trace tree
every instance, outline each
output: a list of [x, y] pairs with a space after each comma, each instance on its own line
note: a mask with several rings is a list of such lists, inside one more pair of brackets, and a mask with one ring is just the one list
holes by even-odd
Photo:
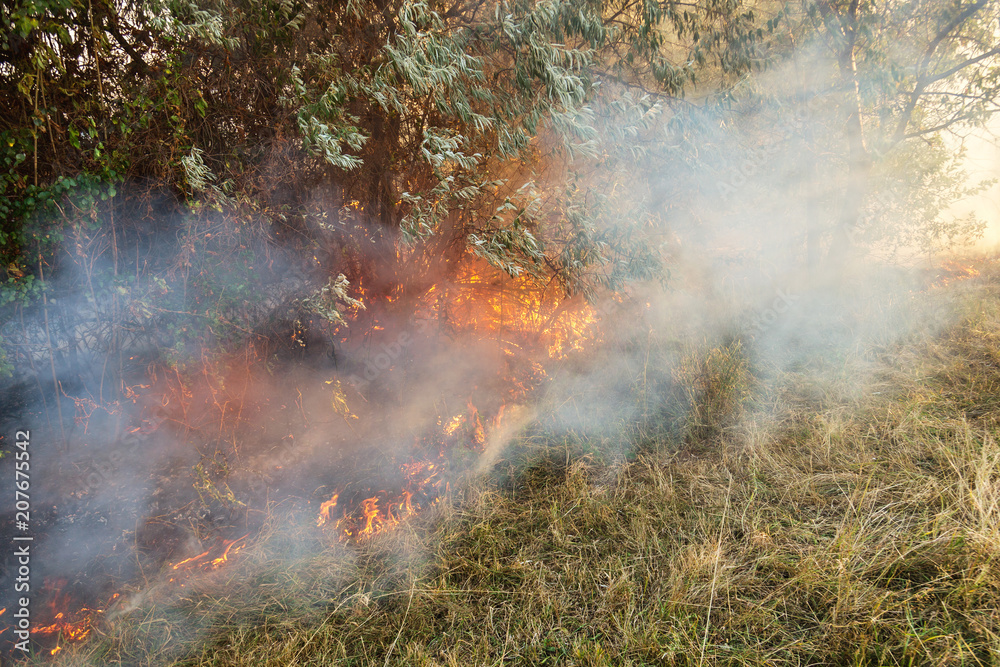
[[[102, 313], [102, 336], [67, 334], [55, 348], [75, 349], [74, 336], [121, 361], [123, 346], [169, 348], [168, 360], [179, 360], [200, 347], [226, 345], [254, 332], [267, 308], [240, 299], [271, 290], [301, 301], [343, 273], [381, 308], [411, 311], [440, 283], [456, 290], [474, 287], [525, 292], [527, 308], [549, 301], [554, 313], [569, 294], [590, 294], [658, 273], [661, 260], [630, 224], [645, 204], [617, 193], [615, 184], [635, 177], [634, 159], [657, 116], [699, 78], [734, 79], [750, 68], [757, 34], [754, 13], [737, 1], [705, 0], [693, 6], [676, 0], [427, 3], [379, 0], [340, 3], [55, 0], [1, 5], [0, 95], [7, 162], [4, 183], [8, 212], [1, 244], [7, 271], [5, 323], [37, 301], [31, 286], [77, 272], [85, 277], [72, 288]], [[71, 332], [73, 315], [64, 304], [52, 312]], [[123, 318], [129, 320], [130, 340], [118, 335]]]
[[797, 14], [788, 13], [782, 16], [804, 40], [812, 36], [825, 50], [825, 60], [835, 64], [846, 171], [846, 183], [830, 254], [839, 261], [849, 254], [879, 163], [892, 161], [914, 141], [928, 142], [932, 149], [941, 131], [957, 132], [980, 123], [997, 110], [1000, 91], [1000, 49], [997, 45], [997, 17], [1000, 6], [993, 0], [912, 0], [886, 3], [861, 0], [806, 0], [799, 5]]

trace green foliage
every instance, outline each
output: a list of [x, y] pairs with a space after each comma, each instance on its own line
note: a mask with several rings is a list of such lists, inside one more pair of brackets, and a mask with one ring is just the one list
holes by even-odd
[[[663, 194], [663, 173], [687, 171], [699, 177], [714, 168], [711, 136], [697, 132], [698, 108], [731, 122], [736, 91], [747, 90], [754, 65], [775, 65], [802, 40], [825, 44], [827, 65], [837, 68], [849, 40], [858, 75], [844, 71], [831, 90], [857, 90], [870, 157], [913, 166], [907, 191], [931, 192], [907, 237], [948, 238], [970, 226], [944, 224], [930, 214], [962, 190], [939, 148], [918, 154], [892, 152], [900, 137], [931, 137], [942, 121], [980, 122], [998, 91], [995, 58], [966, 64], [964, 45], [990, 43], [988, 12], [996, 0], [891, 5], [805, 0], [771, 10], [739, 0], [521, 0], [443, 5], [409, 0], [302, 3], [295, 0], [156, 0], [130, 5], [53, 0], [9, 3], [4, 7], [0, 107], [0, 253], [7, 276], [1, 294], [5, 318], [40, 295], [40, 270], [85, 261], [60, 243], [84, 233], [114, 266], [87, 284], [91, 300], [142, 314], [144, 324], [166, 332], [176, 361], [200, 344], [239, 340], [252, 315], [240, 299], [252, 299], [261, 282], [233, 260], [247, 250], [277, 244], [298, 256], [299, 267], [328, 276], [363, 276], [391, 291], [407, 281], [426, 286], [476, 265], [498, 280], [511, 275], [588, 296], [666, 275], [659, 241], [686, 194]], [[155, 267], [125, 266], [118, 243], [136, 219], [155, 220], [150, 202], [163, 194], [183, 201], [187, 228]], [[305, 300], [323, 317], [338, 321], [336, 283], [329, 283]], [[893, 48], [898, 34], [912, 35], [931, 57]], [[696, 83], [706, 99], [700, 107], [678, 101]], [[865, 227], [864, 235], [893, 234], [883, 220]], [[845, 160], [852, 152], [846, 139], [827, 153]], [[851, 111], [851, 100], [835, 92], [837, 113]], [[883, 179], [894, 200], [902, 199], [903, 185]], [[211, 228], [215, 237], [201, 240], [193, 230]], [[955, 23], [933, 50], [935, 36]], [[225, 219], [225, 233], [212, 226]]]
[[320, 290], [306, 298], [302, 299], [301, 304], [306, 310], [313, 312], [332, 324], [347, 325], [342, 313], [339, 304], [345, 304], [347, 308], [364, 309], [364, 305], [360, 300], [352, 298], [347, 292], [350, 284], [345, 275], [341, 274], [335, 278], [331, 278]]
[[[694, 12], [674, 2], [626, 4], [556, 0], [442, 7], [421, 1], [327, 3], [155, 0], [131, 6], [60, 0], [14, 3], [2, 16], [10, 28], [2, 45], [12, 66], [0, 76], [11, 85], [0, 101], [10, 120], [1, 130], [9, 155], [3, 177], [4, 225], [0, 251], [23, 292], [30, 286], [34, 260], [54, 264], [60, 233], [102, 220], [94, 204], [116, 194], [114, 185], [124, 179], [173, 189], [197, 216], [219, 211], [291, 226], [310, 216], [308, 198], [280, 193], [301, 183], [338, 183], [341, 207], [355, 201], [366, 216], [388, 223], [393, 242], [411, 245], [406, 254], [437, 253], [442, 246], [480, 257], [501, 272], [541, 276], [555, 267], [564, 285], [590, 279], [570, 276], [618, 261], [617, 252], [632, 253], [607, 234], [598, 252], [564, 248], [559, 209], [541, 210], [525, 189], [535, 176], [518, 165], [538, 160], [537, 147], [556, 135], [570, 160], [595, 161], [602, 155], [592, 103], [601, 92], [598, 81], [604, 75], [659, 78], [660, 95], [677, 95], [712, 58], [721, 71], [737, 72], [736, 59], [726, 54], [749, 35], [750, 15], [737, 4], [710, 3]], [[344, 247], [364, 248], [369, 241], [364, 230], [338, 228]], [[686, 44], [685, 65], [670, 66], [676, 46], [665, 37], [671, 33]], [[260, 177], [275, 155], [287, 156], [283, 174]], [[580, 247], [591, 236], [576, 233], [570, 241]], [[300, 140], [303, 152], [288, 152], [292, 138]], [[67, 195], [78, 199], [51, 207]], [[108, 213], [129, 201], [114, 201]]]
[[[774, 30], [771, 45], [793, 55], [786, 40], [814, 44], [813, 87], [829, 90], [827, 103], [841, 125], [829, 132], [838, 136], [829, 145], [847, 168], [838, 226], [857, 241], [887, 241], [898, 246], [915, 240], [930, 249], [951, 239], [974, 236], [980, 227], [973, 217], [963, 221], [941, 219], [939, 213], [947, 208], [947, 199], [962, 195], [955, 164], [944, 165], [939, 135], [983, 125], [1000, 100], [1000, 48], [996, 47], [997, 0], [960, 0], [947, 3], [931, 0], [897, 3], [833, 0], [805, 0], [788, 6], [767, 25]], [[888, 179], [919, 181], [923, 187], [908, 190], [920, 199], [907, 209], [898, 206], [897, 231], [863, 220], [866, 198], [869, 210], [892, 209], [883, 204], [906, 189], [898, 182], [885, 184], [889, 192], [875, 193], [868, 185], [885, 175], [894, 166], [902, 176]], [[873, 193], [881, 198], [881, 204], [870, 201]]]
[[[66, 237], [68, 221], [63, 214], [64, 210], [92, 211], [98, 201], [106, 201], [117, 194], [113, 171], [100, 175], [81, 173], [68, 177], [61, 176], [45, 186], [31, 183], [19, 170], [31, 152], [31, 143], [25, 132], [18, 136], [9, 131], [0, 133], [0, 159], [4, 163], [0, 173], [0, 260], [5, 268], [5, 274], [0, 282], [0, 308], [13, 302], [28, 304], [40, 296], [39, 283], [35, 274], [38, 258], [50, 258]], [[87, 220], [87, 224], [94, 224], [94, 220]]]
[[185, 179], [194, 197], [202, 197], [215, 204], [217, 210], [223, 205], [233, 203], [224, 192], [232, 187], [229, 181], [221, 185], [216, 185], [216, 177], [205, 163], [202, 150], [197, 147], [192, 147], [191, 152], [187, 155], [181, 157], [180, 161], [184, 174]]
[[225, 35], [226, 21], [220, 8], [207, 7], [191, 0], [150, 0], [145, 8], [148, 13], [150, 25], [158, 30], [165, 41], [181, 43], [195, 41], [232, 50], [239, 46], [238, 39]]
[[[344, 113], [347, 89], [338, 81], [331, 82], [325, 91], [317, 96], [309, 91], [297, 66], [291, 68], [291, 79], [295, 92], [295, 99], [285, 101], [286, 105], [297, 102], [301, 105], [297, 113], [298, 128], [306, 148], [314, 155], [319, 156], [332, 165], [344, 170], [353, 170], [363, 163], [357, 156], [343, 154], [343, 144], [356, 151], [360, 150], [368, 138], [357, 128], [358, 118]], [[332, 62], [326, 60], [325, 65], [332, 66]], [[315, 96], [315, 101], [309, 101]]]
[[873, 174], [870, 196], [858, 228], [859, 240], [869, 243], [880, 243], [891, 248], [918, 248], [930, 252], [953, 247], [977, 238], [986, 225], [974, 212], [961, 216], [949, 212], [951, 204], [982, 192], [994, 182], [985, 180], [972, 184], [963, 166], [964, 151], [949, 150], [941, 140], [903, 145], [880, 162]]
[[13, 365], [10, 362], [7, 354], [3, 347], [4, 343], [4, 338], [0, 335], [0, 378], [9, 377], [11, 376], [14, 369]]

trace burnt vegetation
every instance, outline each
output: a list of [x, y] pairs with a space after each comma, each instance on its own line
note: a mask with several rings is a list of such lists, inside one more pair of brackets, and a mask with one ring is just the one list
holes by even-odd
[[[995, 266], [950, 266], [948, 276], [920, 276], [883, 259], [907, 251], [934, 252], [976, 236], [982, 221], [950, 215], [949, 204], [986, 186], [968, 180], [952, 139], [987, 122], [1000, 94], [997, 0], [871, 2], [866, 0], [632, 0], [458, 1], [20, 0], [0, 3], [0, 470], [7, 474], [11, 432], [33, 430], [34, 535], [55, 556], [37, 561], [36, 653], [98, 663], [271, 664], [332, 661], [413, 664], [550, 664], [846, 662], [995, 659], [995, 624], [970, 612], [993, 601], [992, 401], [990, 334], [973, 322], [993, 323]], [[891, 370], [938, 363], [934, 398], [909, 385], [870, 406], [857, 399]], [[974, 282], [979, 316], [941, 304]], [[161, 613], [158, 630], [137, 620], [135, 609]]]

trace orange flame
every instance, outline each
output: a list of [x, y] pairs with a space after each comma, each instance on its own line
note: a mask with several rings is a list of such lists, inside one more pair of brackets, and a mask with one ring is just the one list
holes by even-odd
[[248, 533], [241, 537], [228, 543], [224, 551], [221, 556], [211, 561], [210, 566], [213, 569], [220, 567], [227, 562], [231, 549], [234, 554], [242, 549], [242, 545], [233, 549], [236, 544], [250, 535]]
[[[506, 364], [529, 358], [530, 380], [522, 376], [509, 379], [518, 391], [526, 392], [534, 380], [545, 375], [544, 370], [529, 352], [536, 344], [552, 358], [560, 358], [582, 347], [595, 336], [592, 325], [597, 319], [596, 311], [580, 301], [570, 301], [554, 294], [549, 287], [534, 283], [532, 277], [491, 277], [485, 264], [465, 267], [456, 280], [427, 288], [417, 305], [415, 316], [422, 323], [442, 320], [483, 338], [498, 341], [498, 355]], [[317, 528], [330, 524], [340, 540], [370, 538], [393, 528], [436, 501], [442, 489], [449, 489], [443, 474], [445, 467], [430, 460], [417, 460], [400, 466], [406, 481], [397, 489], [375, 491], [371, 488], [344, 498], [343, 508], [340, 490], [319, 505]], [[487, 428], [499, 427], [504, 408], [491, 420], [469, 401], [465, 411], [438, 424], [437, 443], [446, 448], [442, 433], [449, 438], [448, 443], [460, 442], [471, 448], [481, 448], [487, 441]], [[51, 624], [34, 630], [37, 635], [58, 635], [62, 642], [83, 640], [90, 634], [96, 617], [104, 611], [84, 608], [68, 617], [60, 611]], [[208, 550], [172, 565], [172, 570], [203, 571], [222, 567], [243, 548], [248, 534], [235, 540], [220, 542]], [[193, 398], [200, 385], [189, 384], [178, 372], [175, 380], [165, 376], [160, 382], [152, 370], [150, 384], [133, 386], [138, 390], [165, 386], [160, 406]], [[207, 388], [212, 389], [214, 378], [240, 372], [244, 359], [235, 357], [216, 364], [218, 372], [207, 372], [214, 362], [204, 361]], [[380, 298], [391, 304], [409, 293], [399, 288], [391, 294], [368, 294], [360, 279], [354, 289], [358, 299]], [[371, 320], [370, 331], [384, 331], [384, 323]], [[127, 388], [134, 402], [140, 395], [134, 388]], [[349, 208], [361, 210], [360, 202], [351, 202]], [[131, 432], [147, 432], [143, 427], [134, 427]], [[63, 648], [58, 645], [50, 651], [55, 654]], [[185, 573], [176, 575], [178, 581], [184, 581]], [[291, 338], [301, 344], [295, 331]], [[242, 401], [237, 413], [243, 414]]]
[[339, 495], [338, 493], [334, 493], [330, 499], [322, 503], [320, 509], [319, 516], [317, 520], [317, 527], [321, 527], [331, 519], [330, 513], [336, 506], [338, 501]]
[[62, 639], [70, 641], [83, 641], [91, 632], [95, 615], [103, 613], [103, 610], [96, 610], [85, 607], [76, 612], [75, 616], [82, 616], [79, 620], [73, 621], [66, 620], [65, 614], [61, 612], [55, 615], [54, 622], [48, 625], [34, 628], [31, 634], [44, 636], [58, 634]]
[[539, 286], [531, 276], [525, 275], [518, 278], [504, 277], [499, 281], [479, 275], [477, 266], [469, 265], [456, 279], [448, 298], [447, 313], [460, 327], [494, 336], [504, 345], [534, 344], [540, 342], [545, 348], [550, 358], [559, 359], [574, 351], [581, 351], [595, 333], [593, 325], [597, 320], [597, 311], [580, 300], [565, 299], [550, 290], [549, 285]]
[[937, 276], [937, 280], [933, 283], [932, 287], [944, 287], [952, 283], [980, 276], [980, 271], [973, 266], [964, 264], [956, 260], [946, 260], [940, 267]]
[[210, 553], [210, 549], [198, 555], [181, 561], [174, 565], [172, 569], [176, 570], [183, 566], [194, 562], [206, 556]]
[[[220, 543], [225, 547], [218, 557], [198, 564], [204, 569], [216, 569], [226, 563], [230, 554], [234, 554], [243, 548], [243, 544], [237, 547], [236, 545], [250, 535], [248, 534], [234, 540], [224, 540]], [[211, 554], [215, 548], [214, 547], [200, 554], [181, 561], [172, 566], [173, 571], [185, 566], [192, 567], [197, 563]]]
[[402, 464], [401, 469], [407, 480], [401, 489], [393, 494], [383, 489], [360, 501], [360, 507], [353, 511], [347, 507], [341, 509], [339, 518], [334, 518], [333, 511], [338, 505], [340, 493], [336, 491], [330, 499], [321, 503], [317, 521], [317, 528], [332, 523], [340, 541], [367, 539], [392, 529], [420, 511], [413, 498], [418, 492], [427, 496], [435, 496], [442, 480], [438, 478], [442, 467], [425, 460]]
[[457, 415], [448, 422], [443, 428], [444, 433], [447, 435], [453, 435], [462, 423], [464, 419], [463, 415]]
[[[94, 609], [87, 607], [83, 607], [76, 611], [71, 613], [60, 611], [53, 616], [51, 623], [33, 628], [32, 635], [42, 637], [55, 636], [58, 640], [54, 648], [50, 649], [50, 656], [62, 650], [62, 644], [66, 642], [77, 642], [82, 641], [90, 635], [100, 615], [105, 614], [105, 609]], [[68, 595], [57, 593], [54, 598], [49, 601], [48, 606], [54, 611], [69, 604], [70, 599]], [[58, 589], [65, 585], [65, 580], [57, 580], [54, 586], [47, 580], [43, 586], [43, 590]], [[109, 599], [105, 608], [120, 595], [116, 593]], [[0, 610], [0, 614], [6, 612], [5, 608]]]
[[362, 511], [365, 518], [365, 526], [360, 535], [371, 535], [373, 532], [373, 523], [379, 519], [378, 502], [377, 496], [363, 500]]

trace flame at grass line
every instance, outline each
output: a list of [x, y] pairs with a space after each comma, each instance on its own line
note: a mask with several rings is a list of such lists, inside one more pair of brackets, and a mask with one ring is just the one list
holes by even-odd
[[[580, 300], [560, 298], [528, 277], [487, 279], [470, 268], [446, 287], [432, 285], [421, 298], [415, 313], [427, 321], [447, 321], [452, 328], [486, 340], [495, 339], [504, 356], [527, 359], [531, 377], [504, 372], [514, 395], [523, 395], [545, 377], [545, 370], [535, 358], [535, 350], [555, 360], [580, 350], [594, 338], [598, 312]], [[392, 529], [433, 504], [447, 491], [445, 449], [455, 445], [477, 452], [486, 442], [484, 419], [470, 399], [464, 412], [440, 419], [437, 440], [443, 448], [438, 459], [415, 460], [400, 466], [405, 482], [396, 490], [375, 490], [355, 495], [348, 506], [343, 491], [338, 491], [320, 505], [316, 526], [334, 530], [341, 541], [361, 541]], [[252, 349], [213, 360], [202, 355], [183, 376], [181, 369], [150, 369], [148, 382], [130, 387], [130, 397], [134, 403], [149, 397], [161, 397], [151, 403], [163, 406], [194, 403], [201, 395], [212, 396], [233, 377], [247, 380], [243, 383], [227, 383], [236, 387], [252, 382], [252, 366], [260, 354]], [[56, 639], [49, 655], [58, 654], [67, 642], [80, 642], [90, 637], [99, 620], [119, 594], [115, 593], [102, 608], [83, 607], [68, 612], [68, 596], [55, 597], [51, 623], [32, 629], [33, 636]], [[247, 536], [223, 541], [209, 549], [171, 565], [169, 582], [182, 586], [189, 574], [219, 569], [244, 547]], [[344, 394], [337, 380], [332, 407], [337, 414], [357, 419], [346, 407]], [[228, 411], [238, 415], [251, 406], [250, 398], [240, 395], [234, 398], [236, 409]], [[502, 401], [494, 419], [486, 419], [490, 427], [498, 425], [505, 407]], [[368, 332], [383, 331], [384, 323], [372, 320]], [[400, 301], [401, 293], [383, 296], [388, 305]], [[359, 282], [356, 290], [357, 298], [371, 298]]]
[[939, 288], [948, 286], [952, 283], [977, 277], [980, 275], [980, 271], [971, 265], [965, 264], [957, 260], [945, 260], [938, 269], [938, 279], [933, 283], [932, 287]]
[[[33, 637], [56, 637], [57, 644], [49, 650], [49, 655], [55, 655], [63, 649], [62, 644], [82, 642], [91, 635], [100, 618], [118, 597], [120, 593], [114, 593], [103, 608], [82, 607], [74, 612], [56, 610], [69, 606], [69, 597], [65, 595], [56, 595], [48, 605], [54, 613], [52, 622], [32, 629], [31, 633]], [[218, 548], [214, 548], [192, 557], [181, 561], [172, 566], [172, 570], [206, 571], [220, 568], [228, 562], [230, 557], [240, 551], [244, 547], [241, 543], [250, 533], [239, 538], [222, 541]], [[214, 552], [220, 554], [211, 560], [206, 558]], [[177, 580], [172, 577], [168, 581], [172, 583]], [[7, 611], [0, 608], [0, 615]]]
[[[437, 461], [427, 459], [411, 461], [400, 466], [405, 482], [395, 491], [379, 490], [355, 502], [353, 507], [340, 505], [343, 492], [337, 489], [328, 500], [320, 504], [315, 526], [322, 528], [331, 524], [340, 541], [360, 541], [392, 529], [423, 509], [436, 503], [443, 491], [447, 492], [449, 484], [444, 478], [446, 451], [449, 447], [462, 447], [468, 451], [482, 452], [486, 442], [486, 431], [479, 411], [470, 400], [465, 411], [449, 419], [439, 419], [440, 435], [432, 439], [442, 447]], [[492, 428], [500, 428], [506, 406], [501, 405], [496, 415], [489, 423]]]
[[[561, 299], [530, 277], [486, 279], [470, 266], [445, 287], [434, 283], [420, 298], [415, 314], [418, 321], [446, 321], [454, 332], [464, 332], [485, 340], [495, 339], [506, 359], [518, 358], [523, 365], [517, 372], [502, 372], [510, 388], [509, 397], [523, 396], [546, 377], [545, 368], [533, 358], [535, 350], [543, 351], [553, 360], [584, 349], [587, 342], [595, 339], [598, 311], [579, 299]], [[442, 485], [448, 486], [441, 476], [446, 449], [455, 445], [478, 451], [486, 445], [486, 429], [477, 408], [470, 399], [464, 412], [439, 421], [442, 452], [438, 461], [426, 460], [413, 461], [400, 467], [406, 480], [396, 491], [380, 490], [354, 496], [345, 506], [344, 489], [339, 489], [320, 504], [316, 520], [317, 527], [331, 526], [342, 542], [363, 540], [396, 527], [423, 507], [436, 501]], [[371, 302], [378, 299], [358, 281], [355, 298]], [[502, 401], [491, 425], [498, 427], [506, 406]], [[384, 329], [376, 319], [368, 323], [369, 332]], [[388, 304], [397, 301], [399, 294], [389, 294], [382, 297]]]
[[184, 567], [192, 568], [196, 566], [200, 567], [205, 570], [215, 569], [222, 566], [227, 562], [231, 553], [234, 554], [242, 549], [244, 545], [235, 546], [249, 536], [248, 533], [243, 536], [234, 540], [224, 540], [221, 545], [222, 549], [221, 554], [215, 558], [210, 560], [204, 560], [214, 549], [209, 549], [202, 553], [187, 559], [181, 561], [172, 566], [172, 570], [178, 570]]
[[405, 464], [400, 468], [407, 480], [404, 486], [395, 492], [380, 490], [360, 501], [360, 507], [353, 509], [346, 507], [342, 508], [339, 516], [335, 520], [334, 516], [341, 494], [338, 490], [329, 499], [321, 504], [316, 524], [320, 528], [331, 523], [341, 541], [365, 539], [394, 528], [417, 512], [418, 508], [413, 501], [415, 494], [430, 499], [429, 505], [436, 502], [443, 481], [440, 476], [442, 465], [427, 460]]
[[[54, 614], [51, 622], [31, 629], [32, 637], [56, 638], [56, 645], [49, 650], [49, 655], [54, 655], [63, 649], [61, 644], [71, 642], [81, 642], [90, 636], [99, 619], [110, 605], [118, 598], [120, 594], [114, 593], [103, 608], [97, 609], [84, 606], [73, 612], [59, 610], [69, 606], [69, 595], [56, 595], [47, 605]], [[65, 581], [60, 580], [54, 585], [60, 587], [65, 585]], [[0, 614], [7, 610], [3, 609]]]

